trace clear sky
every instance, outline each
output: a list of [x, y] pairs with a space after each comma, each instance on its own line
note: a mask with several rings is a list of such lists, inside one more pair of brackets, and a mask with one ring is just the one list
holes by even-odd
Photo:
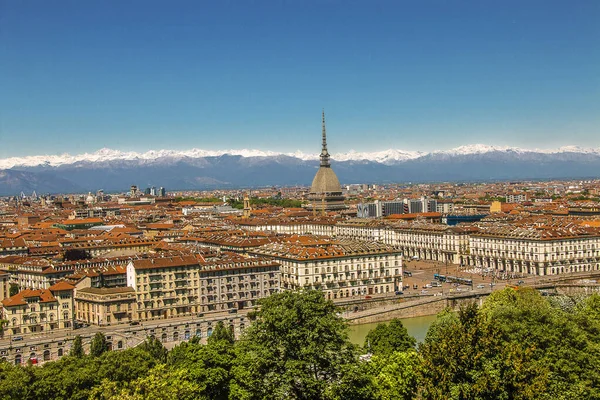
[[548, 148], [564, 145], [600, 147], [600, 0], [472, 0], [351, 1], [347, 0], [214, 0], [210, 1], [92, 0], [54, 1], [0, 0], [0, 157], [46, 154], [91, 152], [103, 147], [125, 150], [204, 148], [209, 150], [251, 148], [264, 150], [320, 152], [320, 109], [326, 108], [331, 152], [393, 149], [422, 150], [446, 149], [472, 143]]

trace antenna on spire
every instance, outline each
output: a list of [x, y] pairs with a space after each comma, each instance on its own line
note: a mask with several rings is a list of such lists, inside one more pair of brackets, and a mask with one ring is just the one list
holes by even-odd
[[323, 108], [322, 115], [322, 151], [320, 157], [321, 163], [319, 164], [323, 167], [328, 167], [330, 166], [329, 159], [330, 155], [328, 152], [327, 147], [326, 136], [326, 132], [325, 117], [324, 110]]

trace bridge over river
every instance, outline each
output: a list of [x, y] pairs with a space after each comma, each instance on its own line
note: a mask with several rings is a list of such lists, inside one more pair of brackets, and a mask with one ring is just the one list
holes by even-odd
[[[510, 285], [503, 281], [499, 281], [492, 286], [488, 285], [484, 288], [458, 292], [440, 292], [433, 294], [416, 294], [405, 297], [401, 296], [369, 299], [352, 300], [338, 304], [344, 311], [342, 315], [353, 324], [362, 324], [386, 321], [396, 318], [407, 318], [434, 315], [447, 308], [456, 310], [463, 304], [474, 301], [481, 305], [485, 299], [494, 291], [503, 289]], [[600, 278], [600, 271], [590, 271], [581, 273], [540, 278], [536, 277], [524, 279], [520, 287], [531, 287], [549, 294], [563, 294], [570, 295], [579, 294], [590, 295], [594, 293], [600, 293], [600, 286], [597, 282]]]

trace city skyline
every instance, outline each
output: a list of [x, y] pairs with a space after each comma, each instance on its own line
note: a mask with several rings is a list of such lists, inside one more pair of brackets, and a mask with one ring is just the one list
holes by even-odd
[[162, 2], [64, 2], [51, 5], [36, 1], [27, 3], [2, 3], [3, 29], [0, 38], [0, 110], [0, 159], [46, 154], [80, 154], [104, 148], [141, 152], [159, 149], [252, 149], [287, 153], [297, 151], [312, 155], [319, 137], [321, 107], [326, 109], [332, 153], [397, 149], [416, 152], [450, 149], [473, 143], [528, 148], [558, 148], [565, 145], [600, 148], [600, 78], [597, 73], [600, 5], [592, 1], [579, 2], [576, 8], [564, 1], [490, 4], [468, 1], [456, 5], [433, 1], [421, 4], [325, 2], [250, 4], [178, 2], [174, 7]]

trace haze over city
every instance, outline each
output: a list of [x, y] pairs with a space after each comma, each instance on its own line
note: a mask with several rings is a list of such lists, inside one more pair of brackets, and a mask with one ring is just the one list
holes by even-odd
[[600, 147], [600, 79], [599, 74], [600, 2], [579, 0], [576, 7], [567, 1], [449, 2], [374, 2], [311, 1], [301, 2], [226, 2], [88, 1], [84, 2], [2, 1], [0, 41], [0, 158], [53, 154], [94, 152], [102, 148], [140, 152], [162, 149], [255, 149], [263, 151], [315, 153], [321, 107], [327, 111], [331, 152], [399, 150], [429, 152], [478, 143], [489, 145], [547, 149], [570, 145], [592, 148]]

